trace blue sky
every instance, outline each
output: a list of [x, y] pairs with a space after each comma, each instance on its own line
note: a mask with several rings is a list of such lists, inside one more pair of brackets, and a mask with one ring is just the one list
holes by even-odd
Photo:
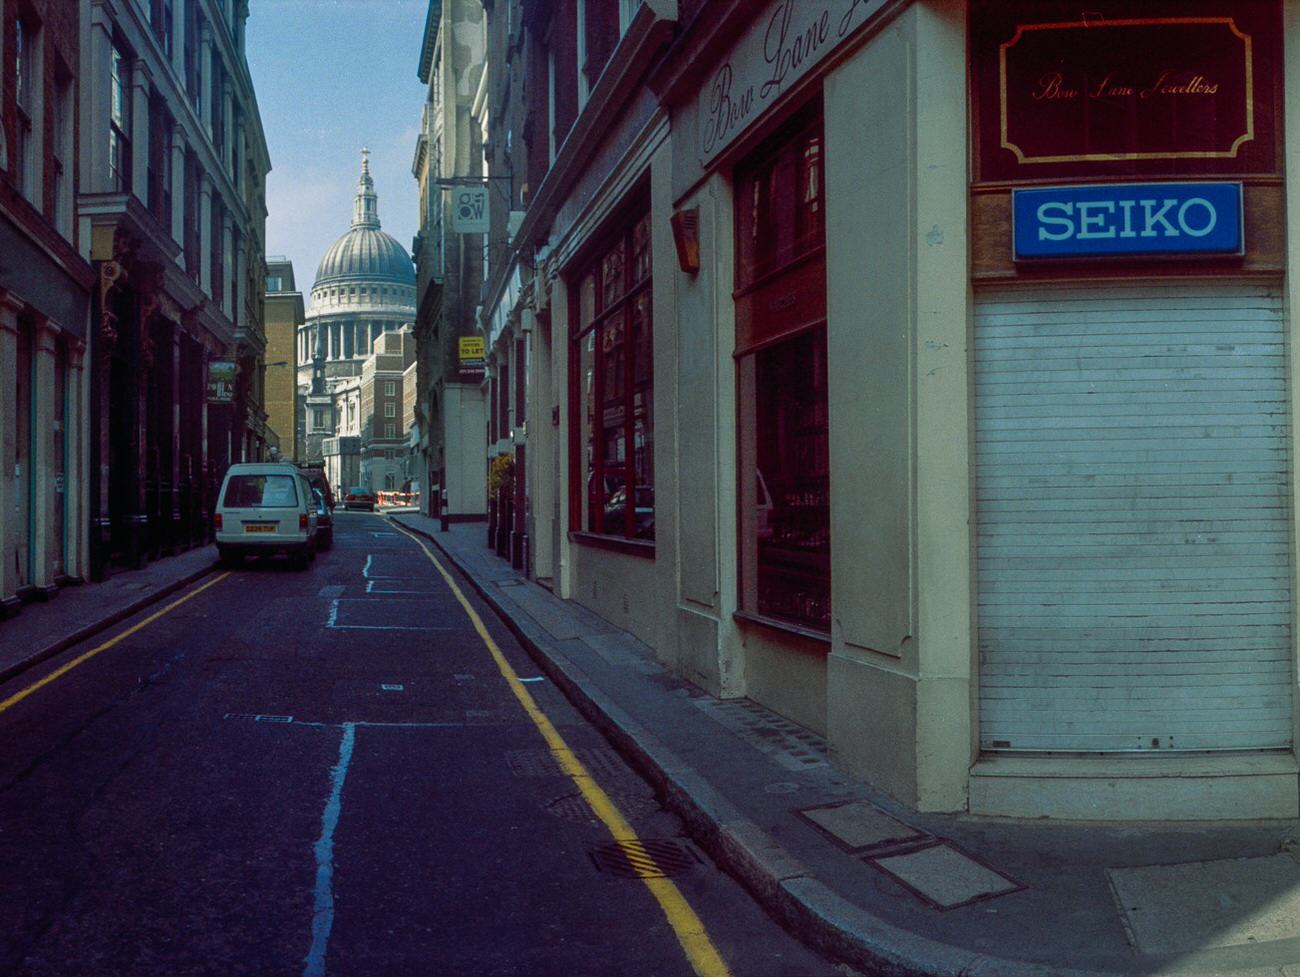
[[297, 286], [307, 300], [318, 262], [329, 245], [349, 228], [362, 146], [368, 147], [382, 226], [408, 250], [418, 226], [418, 189], [410, 170], [426, 91], [416, 75], [428, 0], [251, 0], [246, 50], [273, 167], [267, 181], [267, 254], [286, 254], [293, 262]]

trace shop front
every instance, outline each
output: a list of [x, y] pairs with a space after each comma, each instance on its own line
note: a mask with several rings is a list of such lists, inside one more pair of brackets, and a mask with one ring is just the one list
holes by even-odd
[[[1063, 3], [993, 2], [768, 4], [725, 51], [683, 46], [651, 80], [672, 117], [670, 202], [678, 261], [654, 314], [674, 324], [672, 438], [680, 481], [671, 495], [678, 566], [669, 654], [681, 673], [720, 695], [745, 695], [825, 735], [839, 763], [914, 807], [995, 815], [1100, 819], [1295, 817], [1299, 798], [1294, 744], [1294, 396], [1290, 367], [1292, 289], [1287, 240], [1284, 54], [1296, 41], [1279, 3], [1167, 2], [1092, 5], [1086, 15]], [[592, 426], [627, 416], [591, 409], [576, 419]], [[599, 340], [574, 352], [601, 362]], [[654, 225], [666, 203], [651, 199]]]
[[1063, 4], [975, 4], [971, 10], [974, 477], [979, 758], [973, 768], [970, 809], [989, 814], [1166, 818], [1295, 816], [1292, 422], [1282, 116], [1284, 35], [1280, 3], [1146, 3], [1137, 19], [1125, 5], [1103, 5], [1083, 18]]

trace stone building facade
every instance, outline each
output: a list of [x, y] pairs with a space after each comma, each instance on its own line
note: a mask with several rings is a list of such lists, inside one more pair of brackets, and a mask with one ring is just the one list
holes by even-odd
[[87, 469], [88, 457], [86, 358], [93, 271], [83, 255], [73, 208], [79, 172], [76, 91], [85, 81], [79, 41], [80, 24], [74, 6], [42, 0], [21, 3], [7, 0], [0, 10], [0, 208], [0, 616], [18, 611], [25, 600], [51, 597], [61, 584], [89, 576]]

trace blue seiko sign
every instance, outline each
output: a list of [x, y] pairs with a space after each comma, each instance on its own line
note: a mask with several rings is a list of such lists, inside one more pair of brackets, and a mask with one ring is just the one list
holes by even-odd
[[1159, 183], [1074, 186], [1013, 190], [1013, 239], [1015, 260], [1109, 256], [1241, 255], [1244, 249], [1241, 183], [1219, 182], [1211, 183]]

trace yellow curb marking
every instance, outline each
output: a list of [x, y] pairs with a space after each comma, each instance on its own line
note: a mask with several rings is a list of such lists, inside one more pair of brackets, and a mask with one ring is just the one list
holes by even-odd
[[0, 713], [4, 712], [34, 693], [98, 654], [113, 647], [187, 601], [228, 577], [231, 573], [227, 571], [156, 612], [108, 641], [84, 653], [63, 665], [40, 680], [0, 702]]
[[[439, 572], [466, 613], [512, 691], [547, 743], [553, 756], [577, 786], [588, 805], [618, 843], [640, 843], [637, 834], [608, 796], [592, 777], [533, 698], [490, 635], [482, 620], [450, 574], [422, 541], [398, 522], [389, 521], [417, 544]], [[638, 870], [642, 881], [660, 905], [698, 977], [730, 977], [730, 972], [710, 939], [703, 923], [670, 879], [650, 876]]]

